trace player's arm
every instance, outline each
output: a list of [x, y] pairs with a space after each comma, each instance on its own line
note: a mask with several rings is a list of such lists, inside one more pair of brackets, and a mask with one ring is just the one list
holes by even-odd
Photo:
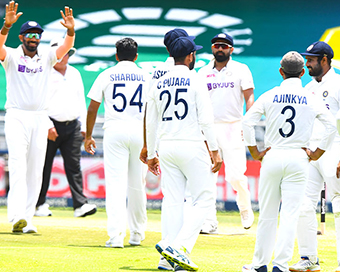
[[203, 82], [197, 79], [196, 104], [196, 108], [198, 116], [198, 122], [202, 130], [206, 140], [207, 145], [207, 149], [211, 151], [211, 159], [213, 163], [212, 172], [215, 173], [219, 171], [222, 165], [222, 160], [220, 155], [218, 151], [218, 147], [213, 125], [214, 121], [213, 111], [212, 106], [209, 95], [205, 88], [201, 88], [200, 86], [207, 86], [201, 83]]
[[254, 89], [252, 88], [250, 88], [243, 91], [243, 92], [246, 105], [246, 110], [247, 112], [254, 103]]
[[60, 12], [62, 17], [64, 21], [60, 21], [61, 24], [66, 28], [67, 28], [67, 34], [64, 40], [64, 42], [56, 51], [56, 53], [57, 59], [61, 59], [74, 45], [75, 35], [75, 31], [74, 27], [75, 25], [72, 8], [65, 6], [65, 13], [61, 10]]
[[140, 153], [140, 159], [143, 163], [147, 164], [147, 151], [146, 134], [146, 117], [147, 107], [147, 103], [145, 103], [145, 112], [143, 120], [143, 145], [142, 149]]
[[156, 145], [157, 139], [158, 117], [158, 112], [157, 110], [156, 103], [152, 97], [149, 97], [148, 102], [146, 113], [146, 137], [148, 160], [147, 162], [149, 171], [153, 173], [154, 175], [158, 175], [160, 174], [159, 165], [159, 161], [157, 157], [157, 153], [156, 151], [157, 147]]
[[15, 3], [15, 1], [10, 1], [9, 4], [6, 4], [6, 9], [5, 14], [4, 23], [1, 29], [0, 42], [0, 60], [2, 61], [5, 59], [6, 55], [6, 51], [4, 47], [7, 37], [9, 30], [12, 26], [18, 19], [23, 13], [21, 12], [17, 12], [18, 7], [18, 3]]
[[254, 160], [257, 160], [262, 161], [263, 158], [270, 149], [270, 147], [269, 147], [262, 151], [259, 151], [256, 143], [255, 130], [255, 125], [259, 122], [261, 118], [264, 113], [264, 105], [265, 99], [262, 95], [246, 113], [242, 121], [242, 125], [243, 133], [245, 144], [247, 146], [250, 153]]
[[96, 148], [95, 140], [92, 138], [92, 134], [97, 115], [98, 110], [101, 103], [91, 100], [90, 104], [88, 108], [87, 116], [86, 121], [86, 132], [84, 145], [85, 151], [93, 155], [94, 155], [95, 151], [94, 148]]

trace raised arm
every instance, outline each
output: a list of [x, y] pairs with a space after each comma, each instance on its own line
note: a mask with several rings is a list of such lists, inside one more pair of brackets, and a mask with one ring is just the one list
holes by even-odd
[[58, 60], [59, 59], [61, 59], [74, 45], [75, 35], [75, 31], [74, 27], [75, 25], [72, 8], [65, 6], [65, 13], [61, 10], [60, 12], [62, 17], [64, 21], [60, 21], [61, 24], [66, 28], [67, 28], [67, 34], [64, 41], [63, 45], [62, 45], [58, 48], [56, 52]]
[[6, 4], [5, 20], [0, 33], [0, 60], [2, 61], [5, 59], [6, 55], [6, 51], [4, 47], [4, 45], [6, 41], [9, 30], [12, 26], [18, 19], [23, 13], [21, 12], [17, 13], [18, 7], [18, 3], [15, 3], [15, 1], [10, 1], [9, 4]]

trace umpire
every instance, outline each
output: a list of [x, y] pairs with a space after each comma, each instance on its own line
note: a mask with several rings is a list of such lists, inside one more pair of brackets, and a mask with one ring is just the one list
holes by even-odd
[[[87, 199], [83, 193], [83, 179], [80, 165], [81, 153], [81, 147], [85, 133], [86, 107], [83, 83], [79, 71], [68, 64], [68, 60], [75, 52], [75, 48], [71, 48], [61, 61], [55, 65], [51, 75], [50, 88], [50, 93], [48, 113], [54, 125], [49, 131], [47, 148], [43, 176], [42, 188], [40, 193], [35, 214], [37, 216], [51, 216], [52, 214], [46, 201], [46, 196], [49, 186], [53, 161], [57, 151], [59, 148], [63, 158], [65, 171], [72, 195], [74, 211], [74, 217], [82, 217], [96, 213], [96, 206], [93, 204], [88, 204]], [[51, 40], [50, 46], [61, 46], [62, 40]]]

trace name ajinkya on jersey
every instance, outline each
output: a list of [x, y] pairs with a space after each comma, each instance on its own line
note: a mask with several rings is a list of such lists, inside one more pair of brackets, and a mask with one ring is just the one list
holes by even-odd
[[306, 104], [307, 106], [307, 100], [305, 96], [301, 96], [290, 94], [282, 94], [279, 96], [280, 95], [275, 95], [274, 98], [273, 103], [287, 103], [302, 104]]

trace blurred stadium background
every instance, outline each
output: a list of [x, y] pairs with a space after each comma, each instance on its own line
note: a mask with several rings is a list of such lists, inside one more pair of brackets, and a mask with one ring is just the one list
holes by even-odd
[[[252, 72], [255, 85], [255, 99], [265, 91], [280, 83], [282, 79], [278, 72], [282, 55], [291, 50], [302, 52], [313, 42], [321, 39], [329, 43], [335, 51], [334, 66], [340, 68], [340, 32], [339, 21], [340, 5], [337, 0], [319, 1], [314, 0], [286, 1], [257, 0], [219, 1], [215, 2], [179, 0], [164, 2], [149, 0], [104, 1], [74, 0], [68, 2], [32, 0], [19, 1], [19, 10], [24, 13], [10, 31], [6, 45], [12, 47], [17, 47], [20, 43], [18, 35], [21, 24], [29, 20], [36, 20], [44, 29], [40, 47], [47, 46], [52, 38], [65, 36], [65, 31], [60, 22], [60, 11], [67, 5], [74, 9], [74, 16], [76, 20], [76, 53], [69, 61], [81, 72], [85, 88], [85, 95], [89, 91], [94, 80], [103, 69], [115, 64], [115, 42], [124, 37], [133, 37], [139, 45], [138, 65], [150, 71], [159, 63], [166, 60], [167, 52], [163, 44], [163, 36], [168, 30], [178, 27], [185, 28], [190, 35], [196, 36], [196, 43], [204, 47], [197, 54], [196, 70], [211, 60], [210, 39], [219, 32], [226, 32], [233, 36], [235, 45], [233, 59], [247, 64]], [[94, 158], [84, 157], [82, 161], [85, 190], [88, 196], [102, 205], [105, 189], [103, 170], [101, 144], [98, 150], [99, 157]], [[6, 203], [6, 144], [4, 140], [3, 125], [4, 106], [6, 99], [6, 82], [4, 70], [0, 67], [0, 153], [4, 156], [0, 160], [0, 205]], [[61, 160], [56, 158], [49, 195], [52, 205], [70, 205], [70, 195]], [[225, 183], [221, 171], [218, 187], [219, 209], [236, 209], [235, 195], [230, 185]], [[253, 201], [256, 209], [258, 177], [260, 164], [249, 159], [247, 172]], [[147, 189], [150, 207], [159, 207], [159, 200], [161, 196], [158, 179], [148, 175]], [[95, 131], [95, 135], [99, 143], [102, 136], [101, 126], [103, 118], [99, 116]], [[264, 131], [262, 122], [257, 129], [257, 136], [261, 145]], [[8, 1], [0, 0], [0, 16], [4, 16], [5, 5]], [[307, 72], [302, 79], [304, 85], [311, 80]], [[103, 106], [98, 113], [103, 116]]]

